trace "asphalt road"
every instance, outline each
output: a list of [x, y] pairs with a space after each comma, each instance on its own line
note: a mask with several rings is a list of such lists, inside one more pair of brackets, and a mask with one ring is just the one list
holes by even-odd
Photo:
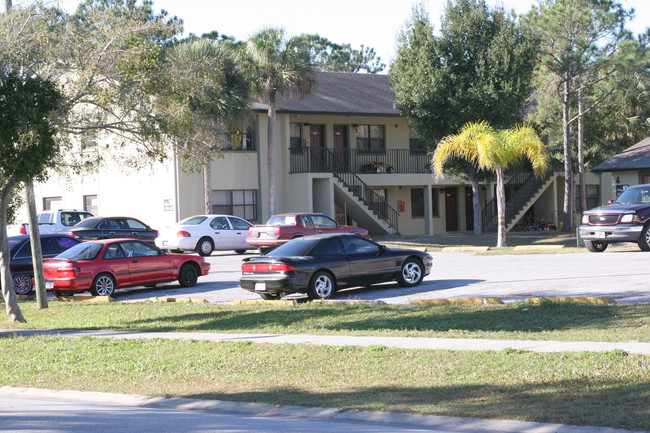
[[[533, 297], [567, 297], [602, 296], [611, 297], [620, 303], [650, 302], [650, 291], [648, 287], [650, 253], [639, 251], [608, 251], [601, 253], [588, 253], [500, 255], [482, 255], [472, 252], [432, 252], [434, 264], [432, 272], [419, 287], [403, 288], [392, 282], [367, 288], [346, 289], [335, 294], [333, 299], [379, 300], [393, 304], [406, 304], [419, 299], [432, 299], [498, 297], [507, 302]], [[169, 283], [153, 289], [138, 288], [116, 291], [116, 298], [121, 301], [143, 300], [153, 297], [185, 297], [206, 299], [211, 302], [228, 303], [238, 299], [260, 299], [258, 295], [241, 289], [238, 283], [241, 259], [247, 256], [228, 252], [216, 252], [207, 259], [211, 264], [210, 275], [200, 278], [196, 288], [181, 289], [177, 283]]]

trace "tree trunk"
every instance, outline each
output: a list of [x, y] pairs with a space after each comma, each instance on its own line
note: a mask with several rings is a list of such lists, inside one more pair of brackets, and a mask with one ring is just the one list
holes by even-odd
[[474, 234], [481, 234], [482, 232], [481, 210], [480, 201], [480, 192], [478, 180], [477, 176], [473, 172], [469, 176], [472, 189], [472, 201], [474, 218], [473, 223], [473, 230]]
[[580, 198], [580, 203], [581, 211], [587, 210], [585, 168], [584, 141], [584, 102], [582, 89], [578, 89], [578, 135], [577, 139], [578, 153], [578, 170], [579, 176]]
[[497, 247], [506, 247], [505, 222], [505, 188], [503, 167], [497, 166], [495, 170], [496, 173], [497, 187], [496, 193], [497, 197], [497, 212], [498, 224], [497, 243]]
[[275, 92], [271, 92], [269, 96], [268, 123], [267, 134], [268, 132], [268, 157], [269, 201], [269, 217], [275, 214], [275, 132], [274, 134], [276, 118], [276, 96]]
[[570, 80], [568, 72], [565, 76], [563, 96], [563, 139], [564, 149], [563, 149], [565, 181], [563, 210], [562, 229], [563, 233], [572, 231], [573, 221], [573, 177], [572, 162], [570, 140], [570, 114], [569, 110], [570, 100]]
[[5, 0], [5, 12], [8, 13], [12, 8], [12, 0]]
[[209, 159], [205, 164], [203, 168], [203, 182], [204, 204], [204, 210], [205, 214], [212, 214], [211, 203], [211, 165]]
[[48, 308], [47, 298], [46, 294], [43, 264], [42, 250], [40, 241], [33, 241], [40, 239], [40, 230], [37, 217], [33, 184], [30, 180], [25, 187], [25, 198], [28, 205], [29, 223], [30, 237], [32, 241], [30, 243], [31, 247], [35, 286], [35, 290], [37, 297], [37, 302], [39, 309], [43, 309]]
[[9, 266], [10, 262], [9, 248], [6, 228], [7, 226], [7, 211], [11, 197], [15, 184], [12, 180], [9, 180], [0, 191], [0, 283], [2, 290], [2, 294], [5, 301], [6, 310], [9, 320], [15, 322], [26, 322], [19, 308], [15, 294], [13, 281]]

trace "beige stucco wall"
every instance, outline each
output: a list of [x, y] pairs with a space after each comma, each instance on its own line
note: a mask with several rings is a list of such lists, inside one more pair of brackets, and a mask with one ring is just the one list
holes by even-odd
[[[37, 212], [43, 211], [43, 198], [61, 196], [62, 200], [61, 208], [70, 209], [84, 209], [84, 195], [97, 195], [98, 215], [103, 216], [130, 216], [141, 220], [156, 229], [175, 222], [175, 213], [168, 210], [170, 206], [175, 206], [175, 172], [173, 160], [169, 160], [137, 171], [112, 165], [101, 168], [97, 173], [82, 176], [72, 174], [62, 175], [52, 174], [48, 182], [35, 184], [35, 192]], [[23, 214], [26, 219], [26, 210]]]

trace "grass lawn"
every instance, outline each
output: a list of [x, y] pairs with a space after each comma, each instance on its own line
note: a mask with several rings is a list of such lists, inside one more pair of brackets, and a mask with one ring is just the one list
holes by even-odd
[[[634, 355], [619, 351], [603, 353], [533, 353], [509, 349], [497, 352], [485, 351], [409, 350], [374, 346], [365, 348], [165, 340], [121, 340], [42, 336], [0, 338], [0, 385], [85, 390], [300, 405], [506, 419], [601, 426], [642, 430], [650, 430], [650, 356]], [[60, 329], [114, 329], [118, 330], [301, 333], [446, 337], [624, 341], [650, 341], [650, 304], [621, 305], [547, 304], [537, 305], [512, 304], [496, 306], [457, 305], [447, 306], [352, 306], [321, 303], [299, 304], [293, 306], [125, 303], [100, 304], [51, 302], [48, 309], [38, 310], [33, 302], [20, 303], [29, 324], [21, 325], [7, 323], [2, 327]]]

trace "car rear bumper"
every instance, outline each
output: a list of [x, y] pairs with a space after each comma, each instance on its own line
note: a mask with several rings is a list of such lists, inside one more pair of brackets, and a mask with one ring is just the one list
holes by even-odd
[[196, 239], [190, 237], [186, 237], [178, 238], [179, 237], [162, 238], [158, 237], [155, 241], [156, 246], [161, 249], [172, 250], [176, 250], [191, 251], [195, 249], [197, 243]]
[[93, 279], [82, 278], [80, 279], [46, 279], [45, 286], [47, 291], [84, 291], [89, 290]]
[[297, 277], [292, 276], [270, 277], [266, 278], [254, 275], [248, 276], [244, 275], [240, 280], [240, 287], [246, 290], [256, 293], [265, 293], [269, 294], [282, 292], [287, 293], [305, 293], [310, 279], [299, 276]]
[[643, 229], [643, 225], [619, 225], [603, 226], [581, 225], [579, 228], [579, 235], [583, 240], [609, 243], [620, 242], [637, 242]]
[[247, 238], [246, 243], [250, 246], [258, 248], [261, 247], [276, 247], [281, 245], [289, 241], [284, 239], [277, 239], [259, 238]]

